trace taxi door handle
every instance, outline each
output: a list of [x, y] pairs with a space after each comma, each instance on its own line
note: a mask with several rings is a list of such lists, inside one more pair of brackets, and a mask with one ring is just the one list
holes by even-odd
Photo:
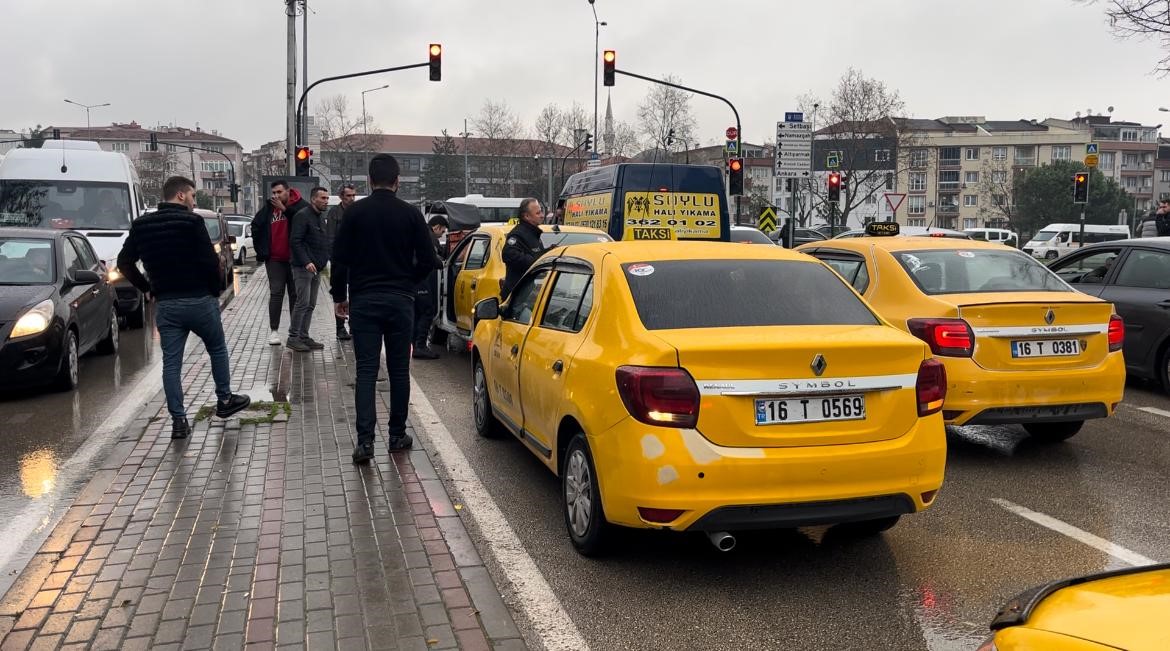
[[514, 344], [511, 349], [511, 356], [514, 357], [517, 355], [518, 351], [518, 345]]
[[477, 280], [472, 280], [470, 283], [470, 288], [473, 292], [476, 289], [477, 285]]
[[556, 360], [552, 365], [552, 370], [556, 373], [562, 373], [564, 366], [562, 360]]

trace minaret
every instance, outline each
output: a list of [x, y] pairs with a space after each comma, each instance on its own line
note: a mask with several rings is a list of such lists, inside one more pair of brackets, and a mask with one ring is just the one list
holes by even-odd
[[616, 137], [615, 133], [612, 106], [611, 95], [607, 93], [607, 106], [605, 116], [603, 137], [605, 149], [607, 155], [612, 155], [614, 151]]

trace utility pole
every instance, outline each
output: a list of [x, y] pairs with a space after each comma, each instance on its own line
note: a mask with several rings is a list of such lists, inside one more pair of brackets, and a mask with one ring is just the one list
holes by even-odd
[[[308, 63], [308, 41], [307, 34], [308, 8], [307, 4], [308, 0], [300, 0], [302, 4], [303, 15], [302, 20], [302, 42], [303, 52], [301, 61], [302, 67], [302, 88], [305, 92], [304, 105], [309, 106], [307, 91], [309, 83], [307, 61]], [[303, 125], [302, 141], [307, 147], [309, 144], [309, 137], [308, 118]]]
[[286, 93], [287, 110], [286, 123], [286, 170], [289, 175], [295, 175], [295, 148], [297, 139], [296, 126], [296, 103], [297, 99], [296, 86], [296, 0], [286, 0], [287, 32], [287, 60]]
[[465, 196], [470, 194], [469, 189], [470, 171], [468, 153], [468, 138], [470, 134], [468, 131], [467, 120], [465, 117], [464, 124], [463, 139], [465, 178]]

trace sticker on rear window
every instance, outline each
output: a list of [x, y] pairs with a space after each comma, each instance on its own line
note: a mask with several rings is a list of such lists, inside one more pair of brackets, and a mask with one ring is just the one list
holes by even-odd
[[627, 267], [627, 272], [632, 275], [640, 277], [648, 276], [654, 273], [655, 270], [653, 266], [649, 264], [633, 264]]
[[974, 252], [961, 250], [956, 252], [960, 257], [968, 258], [972, 258], [976, 257]]

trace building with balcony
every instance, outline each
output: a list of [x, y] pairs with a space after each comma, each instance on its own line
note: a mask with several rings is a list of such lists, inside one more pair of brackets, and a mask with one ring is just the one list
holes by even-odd
[[1091, 135], [1091, 142], [1097, 143], [1099, 159], [1098, 171], [1115, 180], [1128, 193], [1135, 197], [1138, 214], [1144, 214], [1151, 210], [1156, 199], [1155, 184], [1155, 161], [1159, 154], [1159, 129], [1161, 125], [1147, 126], [1135, 122], [1113, 121], [1111, 115], [1086, 115], [1069, 120], [1049, 119], [1044, 123], [1062, 127], [1081, 129]]

